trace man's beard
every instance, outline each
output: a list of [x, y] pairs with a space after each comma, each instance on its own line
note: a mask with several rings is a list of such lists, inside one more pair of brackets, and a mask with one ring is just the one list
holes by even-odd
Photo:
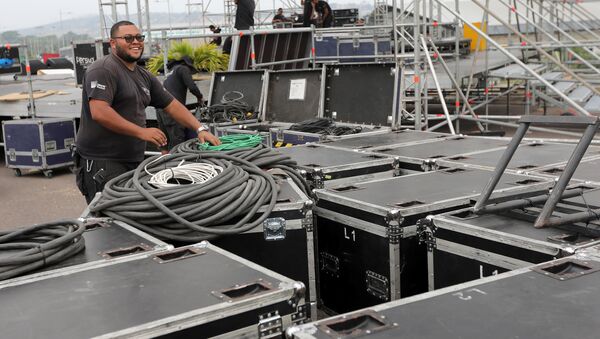
[[124, 49], [118, 45], [116, 45], [116, 53], [118, 57], [119, 57], [126, 62], [133, 63], [133, 62], [137, 62], [141, 57], [143, 53], [144, 49], [142, 46], [141, 50], [140, 57], [135, 58], [127, 53], [125, 49]]

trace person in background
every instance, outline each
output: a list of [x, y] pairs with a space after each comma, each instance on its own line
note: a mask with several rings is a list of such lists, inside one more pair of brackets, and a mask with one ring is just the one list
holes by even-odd
[[311, 0], [312, 2], [311, 23], [317, 27], [333, 27], [333, 15], [332, 10], [328, 3], [322, 0]]
[[283, 10], [282, 8], [278, 8], [278, 9], [272, 20], [273, 25], [274, 24], [278, 23], [289, 22], [290, 20], [283, 15]]
[[[220, 46], [222, 42], [222, 37], [220, 36], [216, 36], [218, 37], [214, 37], [210, 42], [210, 44], [213, 44], [217, 46]], [[210, 25], [209, 28], [212, 33], [217, 34], [221, 33], [221, 29], [220, 28], [213, 25]]]
[[87, 69], [83, 80], [80, 125], [76, 140], [76, 149], [74, 155], [77, 185], [89, 204], [96, 193], [102, 191], [106, 182], [128, 171], [135, 169], [144, 158], [147, 141], [159, 147], [167, 146], [167, 137], [159, 128], [146, 128], [146, 118], [145, 107], [152, 106], [163, 109], [179, 123], [196, 131], [200, 141], [217, 145], [221, 142], [213, 135], [184, 106], [165, 90], [157, 78], [148, 71], [136, 64], [143, 54], [145, 37], [135, 25], [128, 21], [121, 21], [114, 24], [110, 31], [111, 54], [97, 60]]
[[[197, 98], [198, 104], [202, 104], [203, 96], [196, 84], [192, 78], [192, 73], [198, 72], [189, 56], [185, 56], [180, 60], [176, 60], [170, 61], [167, 65], [168, 73], [163, 85], [165, 88], [176, 100], [185, 105], [188, 90]], [[157, 109], [157, 121], [159, 127], [167, 137], [167, 145], [166, 150], [170, 150], [175, 146], [186, 140], [186, 128], [180, 124], [169, 114], [162, 109]]]
[[[254, 25], [254, 18], [255, 4], [254, 0], [234, 0], [237, 7], [236, 12], [234, 27], [238, 31], [251, 29], [249, 28]], [[223, 45], [223, 52], [227, 54], [231, 53], [232, 37], [227, 37]]]
[[299, 0], [301, 1], [301, 5], [303, 5], [303, 13], [302, 18], [303, 26], [306, 27], [310, 27], [311, 25], [311, 15], [313, 11], [313, 7], [312, 2], [311, 0]]

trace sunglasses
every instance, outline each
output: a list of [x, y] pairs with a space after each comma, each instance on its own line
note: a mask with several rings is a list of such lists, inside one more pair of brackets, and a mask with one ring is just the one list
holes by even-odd
[[145, 39], [145, 35], [138, 34], [136, 35], [126, 35], [118, 37], [113, 37], [113, 39], [124, 39], [126, 43], [131, 43], [135, 40], [134, 39], [138, 41], [139, 42], [143, 42]]

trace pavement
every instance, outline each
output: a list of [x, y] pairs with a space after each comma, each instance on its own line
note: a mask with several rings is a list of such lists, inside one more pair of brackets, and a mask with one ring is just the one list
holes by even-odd
[[75, 184], [75, 176], [67, 168], [53, 170], [53, 178], [47, 178], [41, 172], [23, 171], [22, 177], [16, 177], [13, 170], [5, 167], [4, 154], [0, 152], [1, 157], [0, 164], [0, 230], [7, 230], [16, 228], [20, 226], [25, 226], [67, 218], [78, 218], [86, 207], [85, 199], [78, 190]]

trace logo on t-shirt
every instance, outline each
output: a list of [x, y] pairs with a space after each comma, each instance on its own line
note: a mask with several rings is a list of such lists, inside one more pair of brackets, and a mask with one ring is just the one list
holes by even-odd
[[146, 88], [142, 86], [142, 89], [146, 95], [150, 96], [150, 91]]
[[91, 81], [90, 86], [93, 90], [93, 88], [97, 88], [103, 90], [107, 89], [106, 88], [106, 86], [102, 84], [99, 84], [98, 81]]

